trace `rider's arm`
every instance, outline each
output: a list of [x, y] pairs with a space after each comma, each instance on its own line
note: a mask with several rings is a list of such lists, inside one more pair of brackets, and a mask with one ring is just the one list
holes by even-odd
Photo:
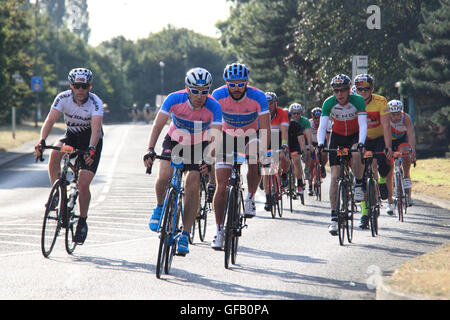
[[89, 146], [93, 146], [96, 147], [101, 135], [102, 125], [103, 116], [95, 116], [93, 115], [91, 119], [91, 126], [92, 134], [91, 132], [90, 142]]
[[317, 131], [317, 140], [319, 145], [325, 145], [325, 139], [329, 122], [329, 117], [327, 116], [321, 116], [320, 118], [320, 122], [319, 127]]
[[52, 129], [55, 123], [59, 118], [61, 116], [62, 112], [59, 111], [53, 108], [52, 108], [49, 113], [41, 129], [40, 140], [46, 140]]
[[270, 146], [271, 133], [270, 124], [270, 113], [266, 113], [258, 116], [258, 118], [260, 126], [260, 130], [266, 130], [267, 134], [267, 138], [266, 145], [267, 147]]
[[381, 123], [383, 128], [384, 138], [386, 148], [391, 148], [392, 150], [392, 137], [390, 123], [390, 115], [389, 113], [380, 116]]
[[151, 131], [148, 144], [148, 149], [153, 148], [154, 148], [161, 132], [164, 126], [169, 118], [169, 114], [161, 112], [158, 112]]
[[306, 138], [307, 140], [307, 144], [306, 146], [309, 150], [309, 147], [312, 141], [312, 129], [310, 128], [306, 128], [304, 131], [304, 135]]
[[359, 141], [357, 142], [364, 144], [366, 139], [367, 133], [367, 114], [364, 112], [362, 112], [358, 114], [359, 133]]
[[415, 151], [415, 135], [414, 128], [412, 122], [412, 121], [409, 115], [405, 113], [404, 123], [407, 130], [408, 142], [410, 145], [413, 151]]

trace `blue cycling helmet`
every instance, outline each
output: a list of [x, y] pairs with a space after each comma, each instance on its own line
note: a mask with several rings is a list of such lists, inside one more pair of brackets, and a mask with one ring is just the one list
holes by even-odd
[[249, 77], [249, 70], [245, 64], [235, 63], [231, 64], [230, 64], [225, 67], [223, 77], [225, 81], [240, 80], [245, 80], [247, 81]]
[[266, 92], [265, 94], [267, 102], [269, 102], [273, 100], [273, 101], [277, 101], [278, 99], [276, 93], [272, 92]]

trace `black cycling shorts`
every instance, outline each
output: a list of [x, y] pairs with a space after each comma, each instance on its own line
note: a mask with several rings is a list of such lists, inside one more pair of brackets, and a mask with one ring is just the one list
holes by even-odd
[[[329, 150], [330, 149], [336, 149], [339, 147], [345, 147], [351, 149], [353, 145], [358, 143], [359, 137], [359, 133], [355, 133], [355, 134], [348, 136], [344, 136], [337, 134], [333, 131], [330, 136]], [[337, 158], [337, 153], [335, 152], [329, 152], [329, 160], [330, 166], [334, 166], [339, 165], [339, 161]], [[351, 153], [349, 153], [349, 158], [351, 158]]]
[[[69, 145], [77, 149], [87, 151], [89, 147], [89, 139], [82, 139], [78, 136], [66, 133], [66, 136], [60, 139], [60, 141], [67, 145]], [[95, 153], [94, 157], [94, 161], [91, 166], [86, 165], [84, 160], [80, 161], [81, 166], [79, 167], [82, 169], [89, 170], [95, 174], [97, 170], [100, 161], [103, 141], [103, 139], [99, 139], [97, 144]]]

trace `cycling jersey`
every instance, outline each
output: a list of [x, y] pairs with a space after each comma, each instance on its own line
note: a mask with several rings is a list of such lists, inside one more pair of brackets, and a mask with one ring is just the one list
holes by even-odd
[[359, 132], [358, 115], [366, 115], [364, 99], [360, 96], [355, 94], [350, 94], [348, 98], [349, 100], [347, 104], [343, 106], [339, 104], [334, 96], [332, 96], [325, 100], [322, 107], [322, 117], [329, 117], [333, 120], [332, 127], [332, 131], [342, 136], [349, 136]]
[[381, 124], [381, 116], [384, 115], [389, 114], [389, 110], [386, 98], [376, 94], [372, 94], [372, 98], [369, 104], [366, 105], [367, 119], [367, 123], [368, 127], [367, 132], [367, 139], [375, 139], [384, 135], [383, 128]]
[[303, 130], [311, 128], [311, 125], [309, 121], [306, 117], [302, 116], [296, 121], [299, 123]]
[[[99, 97], [93, 93], [89, 92], [88, 96], [85, 102], [80, 106], [74, 101], [72, 89], [70, 89], [57, 95], [51, 107], [53, 109], [55, 109], [64, 114], [64, 120], [67, 126], [66, 135], [68, 136], [76, 136], [80, 140], [85, 140], [89, 141], [91, 134], [91, 116], [103, 116], [103, 103]], [[102, 138], [103, 134], [102, 131], [100, 138]]]
[[299, 144], [298, 140], [298, 136], [304, 135], [303, 134], [303, 129], [299, 123], [300, 122], [294, 121], [296, 120], [291, 120], [289, 124], [288, 133], [288, 143], [290, 152], [301, 152], [300, 144]]
[[[309, 122], [312, 130], [312, 143], [317, 144], [317, 135], [318, 125], [317, 128], [314, 121], [312, 118], [308, 120], [310, 121]], [[330, 119], [328, 122], [328, 125], [326, 129], [327, 133], [330, 133], [332, 129], [332, 123]]]
[[229, 93], [227, 86], [225, 85], [213, 91], [212, 96], [221, 104], [223, 131], [232, 136], [242, 136], [249, 132], [254, 133], [258, 128], [258, 117], [265, 114], [269, 113], [267, 101], [264, 92], [252, 86], [247, 86], [245, 95], [239, 100], [234, 100]]
[[394, 140], [400, 139], [407, 135], [407, 129], [405, 124], [404, 122], [405, 118], [405, 114], [406, 113], [402, 112], [401, 118], [399, 122], [395, 123], [391, 120], [390, 123], [392, 138]]
[[220, 106], [209, 94], [204, 105], [204, 106], [198, 109], [194, 109], [188, 98], [188, 91], [185, 89], [170, 94], [164, 101], [159, 112], [169, 115], [171, 113], [172, 121], [169, 129], [168, 134], [173, 140], [183, 145], [187, 145], [196, 144], [207, 140], [207, 131], [211, 125], [220, 125], [222, 120]]

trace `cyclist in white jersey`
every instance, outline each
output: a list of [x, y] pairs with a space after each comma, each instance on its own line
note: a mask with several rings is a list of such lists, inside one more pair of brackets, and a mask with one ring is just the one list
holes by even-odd
[[[81, 169], [79, 175], [78, 185], [79, 193], [79, 206], [80, 218], [76, 230], [74, 241], [78, 244], [83, 244], [86, 238], [88, 229], [86, 222], [89, 205], [91, 196], [89, 187], [95, 175], [100, 160], [103, 136], [102, 126], [103, 116], [103, 104], [99, 97], [91, 92], [93, 75], [91, 71], [85, 68], [75, 68], [70, 71], [68, 77], [70, 84], [70, 89], [57, 95], [51, 107], [51, 109], [41, 129], [40, 139], [35, 148], [37, 157], [40, 157], [39, 146], [45, 146], [45, 141], [50, 133], [55, 123], [63, 113], [67, 128], [65, 136], [58, 141], [56, 146], [61, 146], [64, 144], [70, 145], [75, 148], [89, 151], [89, 156], [85, 156], [85, 161], [81, 163]], [[60, 165], [63, 154], [56, 150], [52, 150], [49, 161], [49, 175], [51, 186], [56, 181], [60, 173]]]

